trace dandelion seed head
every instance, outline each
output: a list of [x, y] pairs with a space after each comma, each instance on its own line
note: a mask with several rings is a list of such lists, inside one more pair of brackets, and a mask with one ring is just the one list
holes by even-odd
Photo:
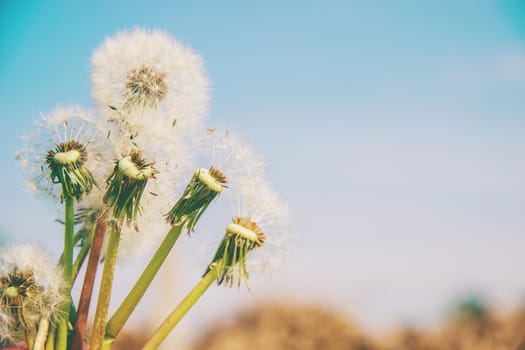
[[193, 148], [196, 152], [195, 162], [205, 166], [196, 170], [192, 176], [183, 192], [176, 197], [175, 204], [167, 214], [167, 219], [172, 225], [181, 224], [188, 233], [193, 231], [198, 221], [206, 209], [225, 188], [234, 188], [249, 179], [260, 177], [264, 175], [264, 167], [261, 158], [247, 144], [242, 141], [238, 135], [231, 131], [223, 128], [210, 129], [204, 134], [194, 139]]
[[247, 178], [255, 178], [264, 176], [265, 169], [265, 165], [261, 156], [246, 142], [242, 138], [239, 134], [232, 130], [224, 127], [211, 128], [213, 129], [208, 128], [206, 132], [193, 138], [193, 147], [200, 158], [197, 161], [204, 165], [212, 166], [222, 172], [227, 179], [229, 184], [235, 185], [236, 183], [245, 182]]
[[127, 112], [128, 112], [135, 108], [144, 107], [155, 109], [157, 108], [159, 102], [167, 95], [168, 87], [164, 80], [166, 75], [165, 73], [157, 73], [150, 67], [143, 65], [129, 71], [125, 81], [126, 92], [122, 98], [122, 109]]
[[207, 110], [209, 83], [203, 68], [202, 59], [189, 48], [182, 45], [168, 34], [159, 30], [137, 29], [125, 31], [106, 39], [102, 45], [95, 50], [92, 59], [92, 96], [100, 107], [103, 115], [107, 120], [131, 131], [136, 131], [152, 127], [168, 132], [193, 130], [198, 126]]
[[55, 320], [60, 319], [62, 307], [65, 301], [65, 297], [61, 291], [65, 285], [63, 271], [53, 263], [49, 255], [35, 245], [20, 245], [0, 248], [0, 314], [4, 315], [9, 321], [8, 327], [10, 332], [16, 332], [19, 327], [33, 329], [42, 316], [50, 316]]
[[249, 271], [268, 271], [271, 267], [275, 267], [286, 258], [286, 238], [289, 227], [289, 213], [286, 205], [268, 183], [259, 176], [242, 182], [234, 191], [227, 191], [232, 203], [234, 214], [232, 221], [226, 228], [226, 232], [207, 271], [214, 269], [218, 275], [218, 283], [230, 286], [236, 281], [238, 286], [249, 278]]
[[28, 188], [33, 192], [51, 197], [56, 200], [60, 198], [63, 188], [79, 199], [83, 194], [88, 192], [107, 175], [109, 168], [112, 148], [103, 136], [103, 131], [91, 113], [77, 106], [59, 107], [49, 113], [42, 115], [41, 119], [36, 122], [36, 126], [32, 133], [22, 138], [25, 145], [15, 156], [28, 179]]

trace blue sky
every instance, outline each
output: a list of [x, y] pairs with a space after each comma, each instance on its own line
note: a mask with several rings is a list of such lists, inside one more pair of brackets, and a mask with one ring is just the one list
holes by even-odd
[[[164, 29], [202, 54], [213, 86], [209, 124], [224, 123], [237, 129], [266, 157], [272, 179], [290, 204], [294, 214], [293, 251], [289, 265], [269, 281], [255, 277], [251, 293], [215, 290], [202, 305], [230, 305], [233, 297], [242, 299], [241, 306], [255, 299], [284, 295], [338, 305], [368, 325], [381, 327], [400, 322], [422, 323], [440, 318], [448, 302], [465, 293], [479, 292], [494, 302], [509, 305], [525, 297], [525, 281], [515, 277], [515, 270], [525, 262], [521, 247], [525, 245], [525, 115], [525, 7], [521, 1], [400, 1], [392, 2], [328, 1], [206, 2], [181, 4], [156, 1], [92, 1], [79, 4], [63, 1], [2, 1], [0, 5], [0, 105], [1, 129], [0, 162], [4, 180], [0, 184], [0, 230], [11, 234], [13, 241], [37, 240], [52, 249], [60, 243], [57, 226], [50, 218], [56, 215], [45, 200], [32, 198], [25, 192], [12, 154], [21, 146], [18, 136], [28, 132], [39, 113], [49, 111], [58, 103], [78, 103], [89, 107], [89, 60], [91, 52], [107, 36], [134, 26]], [[192, 322], [206, 322], [197, 310]], [[224, 307], [216, 306], [218, 318]]]

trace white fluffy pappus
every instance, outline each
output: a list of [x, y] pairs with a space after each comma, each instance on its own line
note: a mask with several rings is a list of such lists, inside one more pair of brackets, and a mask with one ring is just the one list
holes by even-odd
[[179, 191], [181, 187], [185, 185], [187, 175], [194, 167], [189, 148], [180, 136], [162, 140], [162, 136], [151, 129], [144, 129], [132, 134], [125, 130], [114, 128], [110, 134], [111, 143], [115, 145], [117, 156], [113, 164], [134, 151], [139, 151], [145, 162], [150, 163], [155, 170], [155, 176], [148, 179], [146, 186], [139, 205], [139, 214], [134, 224], [123, 223], [121, 227], [121, 239], [119, 249], [119, 261], [124, 263], [130, 259], [139, 257], [150, 252], [158, 246], [170, 228], [164, 216], [169, 210], [169, 205], [172, 194]]
[[254, 270], [261, 272], [271, 271], [282, 264], [289, 254], [287, 250], [289, 234], [291, 227], [290, 211], [287, 203], [283, 201], [279, 194], [267, 180], [262, 178], [254, 178], [251, 180], [247, 180], [243, 182], [238, 190], [231, 191], [230, 195], [234, 216], [249, 219], [257, 224], [266, 237], [264, 246], [249, 253], [247, 261], [248, 271]]
[[265, 164], [263, 158], [246, 142], [242, 138], [239, 134], [232, 130], [221, 126], [216, 128], [208, 128], [205, 133], [193, 138], [193, 148], [196, 154], [195, 157], [200, 166], [206, 168], [213, 166], [223, 173], [227, 179], [228, 187], [234, 187], [248, 179], [259, 178], [264, 177], [265, 169]]
[[161, 242], [170, 228], [164, 217], [165, 207], [156, 203], [160, 200], [147, 195], [143, 200], [143, 210], [137, 220], [137, 229], [130, 225], [123, 225], [121, 229], [121, 238], [119, 246], [119, 263], [125, 263], [132, 259], [139, 258], [150, 253], [159, 246]]
[[11, 316], [4, 311], [0, 309], [0, 341], [3, 340], [8, 340], [12, 341], [13, 336], [13, 332], [12, 328], [13, 322]]
[[[89, 209], [89, 208], [102, 210], [105, 206], [103, 199], [105, 193], [107, 189], [106, 181], [111, 170], [119, 160], [131, 154], [132, 151], [139, 151], [146, 162], [151, 163], [156, 173], [154, 178], [149, 178], [145, 193], [155, 193], [158, 197], [159, 195], [172, 193], [174, 186], [180, 186], [185, 178], [187, 173], [193, 166], [187, 146], [178, 138], [173, 139], [162, 147], [161, 143], [156, 142], [154, 137], [151, 133], [145, 132], [140, 133], [131, 138], [127, 134], [111, 128], [107, 138], [112, 148], [113, 157], [109, 161], [109, 169], [105, 171], [105, 175], [98, 188], [94, 188], [88, 195], [83, 196], [79, 204], [79, 208]], [[145, 206], [144, 202], [141, 206]]]
[[220, 285], [224, 282], [228, 286], [236, 284], [240, 287], [241, 283], [248, 280], [252, 272], [269, 272], [281, 265], [287, 257], [287, 240], [290, 227], [289, 208], [266, 180], [260, 177], [251, 179], [247, 179], [235, 190], [227, 192], [231, 205], [230, 212], [232, 218], [230, 222], [223, 221], [226, 233], [218, 245], [214, 256], [206, 272], [217, 268], [218, 276], [217, 280]]
[[51, 151], [55, 151], [58, 145], [74, 141], [84, 146], [84, 154], [81, 161], [94, 178], [96, 184], [101, 184], [107, 175], [112, 164], [113, 150], [106, 137], [106, 133], [97, 122], [92, 113], [78, 106], [57, 106], [54, 110], [44, 115], [36, 122], [36, 126], [32, 134], [22, 137], [25, 144], [16, 156], [28, 179], [28, 187], [32, 192], [49, 196], [53, 199], [59, 199], [62, 190], [60, 185], [53, 182], [51, 178], [51, 170], [45, 156]]
[[246, 180], [264, 176], [264, 167], [262, 159], [257, 153], [234, 132], [222, 127], [220, 128], [209, 128], [202, 134], [193, 138], [192, 149], [195, 162], [198, 166], [192, 172], [187, 174], [187, 185], [181, 193], [173, 192], [173, 206], [167, 214], [168, 219], [172, 225], [178, 224], [183, 225], [183, 229], [189, 233], [193, 232], [200, 218], [212, 203], [217, 201], [223, 191], [228, 191]]
[[119, 263], [125, 263], [131, 259], [138, 258], [147, 254], [157, 248], [170, 228], [163, 215], [169, 210], [168, 205], [168, 198], [165, 194], [169, 192], [171, 185], [170, 177], [165, 173], [159, 172], [154, 179], [149, 180], [141, 202], [141, 207], [140, 214], [137, 219], [136, 226], [123, 224], [121, 228], [121, 240], [119, 246]]
[[92, 57], [92, 96], [100, 107], [104, 118], [132, 132], [153, 128], [166, 131], [178, 130], [185, 133], [200, 125], [202, 118], [207, 111], [208, 101], [209, 81], [204, 71], [202, 58], [188, 47], [184, 46], [165, 32], [158, 30], [146, 30], [137, 28], [130, 31], [125, 31], [106, 39], [102, 45], [96, 49]]
[[[58, 321], [61, 317], [61, 311], [66, 300], [62, 292], [65, 285], [63, 270], [54, 263], [51, 257], [42, 249], [34, 245], [18, 245], [0, 248], [0, 273], [3, 285], [0, 294], [0, 317], [12, 322], [4, 325], [6, 329], [2, 329], [2, 332], [7, 331], [9, 337], [16, 337], [21, 330], [17, 328], [15, 319], [23, 319], [24, 327], [35, 327], [42, 317], [46, 317], [53, 321]], [[19, 306], [18, 316], [12, 313], [13, 308], [8, 303], [14, 303]]]

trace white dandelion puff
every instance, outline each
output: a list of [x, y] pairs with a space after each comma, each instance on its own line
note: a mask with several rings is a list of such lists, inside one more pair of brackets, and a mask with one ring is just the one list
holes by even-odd
[[247, 178], [255, 178], [263, 176], [266, 167], [262, 156], [257, 152], [235, 131], [225, 127], [221, 126], [214, 128], [207, 128], [205, 133], [199, 136], [193, 137], [193, 147], [197, 154], [198, 160], [202, 163], [212, 165], [220, 170], [227, 176], [229, 183], [236, 183], [244, 181]]
[[43, 317], [49, 318], [54, 321], [60, 320], [63, 307], [66, 299], [62, 291], [65, 286], [63, 270], [54, 264], [50, 256], [37, 246], [29, 245], [20, 245], [0, 248], [0, 314], [5, 316], [9, 323], [4, 326], [8, 328], [8, 333], [15, 335], [26, 329], [35, 329], [39, 321]]
[[60, 198], [64, 191], [78, 199], [98, 185], [106, 175], [111, 155], [111, 151], [103, 132], [91, 113], [77, 106], [69, 106], [67, 107], [58, 107], [38, 120], [34, 132], [30, 135], [23, 137], [26, 144], [16, 155], [28, 178], [28, 187], [33, 192], [47, 195], [55, 199]]
[[191, 49], [182, 45], [166, 33], [159, 30], [146, 30], [138, 28], [128, 32], [122, 32], [106, 40], [94, 53], [92, 59], [92, 96], [100, 106], [105, 118], [133, 132], [155, 127], [163, 131], [178, 130], [188, 130], [199, 124], [207, 109], [209, 82], [204, 72], [202, 59]]
[[190, 152], [183, 139], [177, 136], [161, 144], [154, 130], [148, 129], [132, 134], [127, 130], [113, 128], [109, 137], [119, 155], [113, 162], [114, 166], [112, 176], [106, 181], [107, 187], [106, 192], [103, 196], [104, 203], [113, 208], [111, 215], [113, 219], [125, 223], [120, 227], [121, 233], [121, 240], [119, 250], [119, 261], [124, 261], [129, 258], [136, 257], [146, 254], [159, 244], [169, 227], [166, 223], [163, 216], [169, 209], [171, 194], [179, 190], [188, 172], [193, 166]]
[[235, 191], [230, 192], [234, 212], [232, 222], [226, 228], [226, 233], [219, 246], [206, 272], [213, 270], [218, 274], [217, 280], [219, 284], [225, 283], [230, 286], [236, 281], [239, 286], [243, 280], [247, 281], [249, 277], [248, 271], [263, 271], [283, 260], [286, 256], [286, 239], [290, 224], [288, 207], [282, 200], [276, 191], [262, 178], [254, 178], [253, 181], [246, 181]]
[[189, 233], [193, 231], [198, 221], [212, 201], [220, 195], [225, 188], [236, 188], [239, 184], [264, 176], [264, 165], [261, 157], [233, 131], [223, 128], [209, 129], [206, 135], [195, 138], [193, 146], [197, 153], [196, 160], [202, 167], [197, 169], [179, 199], [167, 215], [168, 221], [173, 225], [183, 225], [184, 229]]
[[131, 226], [123, 225], [121, 229], [121, 240], [119, 246], [119, 263], [125, 263], [131, 260], [148, 254], [158, 247], [170, 227], [165, 221], [163, 215], [166, 209], [161, 198], [156, 197], [152, 195], [146, 195], [142, 202], [142, 211], [137, 220], [136, 228]]

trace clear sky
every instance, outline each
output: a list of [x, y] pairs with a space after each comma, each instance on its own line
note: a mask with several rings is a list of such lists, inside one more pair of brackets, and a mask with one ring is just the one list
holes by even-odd
[[[272, 179], [292, 208], [294, 224], [292, 256], [287, 266], [269, 279], [254, 277], [251, 293], [214, 289], [196, 309], [192, 322], [205, 322], [205, 307], [215, 306], [211, 318], [255, 300], [283, 296], [319, 301], [350, 312], [367, 325], [382, 327], [401, 322], [424, 323], [441, 317], [449, 302], [462, 295], [476, 291], [494, 302], [510, 305], [525, 297], [525, 280], [520, 272], [525, 263], [525, 6], [522, 1], [263, 1], [186, 2], [136, 1], [87, 2], [2, 0], [0, 4], [0, 161], [3, 178], [0, 184], [0, 232], [11, 235], [11, 241], [37, 240], [51, 249], [59, 244], [58, 226], [51, 220], [56, 214], [45, 200], [38, 200], [25, 193], [12, 155], [21, 145], [18, 136], [27, 133], [40, 112], [50, 111], [57, 103], [78, 103], [90, 107], [89, 86], [90, 54], [105, 37], [134, 26], [164, 29], [202, 54], [213, 86], [209, 124], [224, 123], [239, 130], [266, 158]], [[192, 285], [202, 269], [198, 264], [193, 275], [185, 269]]]

